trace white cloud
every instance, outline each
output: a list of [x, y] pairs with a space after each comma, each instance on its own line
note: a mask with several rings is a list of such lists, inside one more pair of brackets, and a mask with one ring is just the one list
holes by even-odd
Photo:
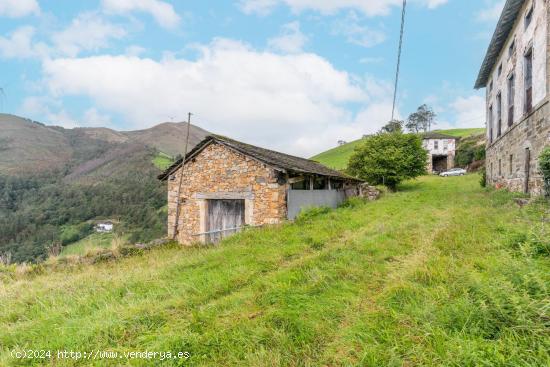
[[485, 120], [485, 99], [481, 96], [477, 95], [473, 95], [468, 97], [460, 97], [451, 103], [451, 107], [455, 115], [455, 126], [460, 127], [476, 127], [484, 126]]
[[461, 96], [454, 99], [444, 107], [437, 104], [438, 98], [435, 96], [431, 96], [426, 99], [425, 102], [430, 103], [438, 114], [447, 116], [449, 119], [438, 120], [436, 128], [441, 129], [461, 128], [484, 127], [486, 121], [485, 112], [485, 98], [479, 95], [471, 95], [466, 97]]
[[363, 64], [376, 64], [380, 63], [384, 61], [384, 58], [382, 57], [364, 57], [360, 59], [359, 62]]
[[108, 115], [100, 113], [96, 108], [90, 108], [85, 111], [83, 117], [83, 126], [105, 127], [112, 125], [111, 117]]
[[0, 16], [5, 16], [14, 18], [27, 16], [28, 15], [34, 14], [36, 15], [40, 13], [40, 8], [38, 2], [35, 0], [0, 0]]
[[[87, 96], [103, 111], [120, 114], [135, 128], [144, 128], [173, 116], [184, 118], [189, 110], [195, 114], [195, 122], [206, 129], [260, 145], [308, 156], [335, 145], [337, 140], [358, 138], [365, 132], [373, 131], [389, 119], [388, 104], [388, 84], [367, 79], [362, 81], [335, 67], [318, 55], [305, 53], [281, 55], [265, 51], [259, 51], [239, 42], [221, 39], [201, 48], [203, 54], [195, 60], [172, 57], [160, 61], [132, 56], [102, 56], [48, 60], [43, 63], [45, 82], [53, 96], [80, 95]], [[351, 106], [363, 106], [363, 113], [357, 119]]]
[[301, 52], [304, 46], [308, 40], [308, 37], [301, 32], [300, 27], [300, 23], [296, 21], [283, 25], [281, 34], [279, 36], [272, 38], [268, 40], [268, 46], [273, 49], [287, 53], [294, 53]]
[[505, 2], [502, 0], [498, 0], [500, 1], [495, 2], [488, 7], [480, 10], [476, 15], [476, 20], [484, 22], [490, 22], [492, 23], [498, 21], [502, 12]]
[[32, 42], [35, 34], [35, 29], [30, 26], [23, 26], [13, 31], [8, 37], [0, 37], [0, 56], [3, 58], [23, 58], [40, 57], [48, 53], [48, 48], [45, 44], [41, 43], [36, 44]]
[[[265, 15], [269, 13], [273, 8], [281, 4], [287, 5], [292, 11], [297, 13], [306, 10], [311, 10], [320, 12], [324, 14], [333, 14], [341, 10], [347, 10], [354, 9], [359, 11], [368, 16], [373, 16], [388, 15], [393, 7], [402, 5], [402, 0], [240, 0], [241, 9], [247, 14], [254, 13]], [[412, 0], [418, 4], [433, 9], [448, 2], [448, 0]]]
[[159, 25], [165, 28], [174, 28], [178, 26], [181, 20], [180, 16], [177, 14], [172, 5], [166, 2], [158, 0], [102, 0], [103, 8], [107, 11], [112, 13], [123, 14], [133, 12], [135, 11], [144, 12], [151, 14]]
[[110, 23], [104, 20], [98, 13], [92, 12], [87, 12], [78, 15], [67, 28], [52, 35], [52, 41], [57, 52], [61, 54], [74, 57], [82, 51], [95, 51], [108, 46], [111, 39], [118, 39], [122, 38], [126, 35], [126, 31], [122, 27]]
[[20, 114], [24, 116], [40, 116], [40, 120], [52, 125], [61, 126], [65, 128], [72, 128], [79, 127], [79, 125], [75, 119], [70, 116], [70, 114], [63, 109], [60, 101], [49, 97], [42, 97], [33, 96], [25, 98], [20, 109]]
[[385, 33], [360, 24], [360, 18], [355, 12], [350, 11], [345, 18], [335, 21], [332, 26], [332, 33], [336, 35], [341, 35], [345, 36], [348, 42], [365, 47], [372, 47], [384, 42], [386, 39]]

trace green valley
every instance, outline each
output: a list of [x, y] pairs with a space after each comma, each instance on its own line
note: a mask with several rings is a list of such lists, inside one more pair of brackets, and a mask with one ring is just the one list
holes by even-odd
[[[337, 210], [316, 209], [305, 213], [294, 223], [250, 230], [227, 239], [218, 245], [185, 248], [172, 244], [125, 258], [91, 265], [61, 265], [50, 269], [46, 265], [0, 267], [0, 365], [111, 365], [280, 366], [541, 366], [550, 364], [549, 312], [550, 250], [549, 206], [540, 201], [521, 208], [510, 193], [480, 189], [477, 175], [454, 178], [425, 177], [403, 184], [398, 193], [389, 193], [377, 202], [351, 201]], [[190, 353], [189, 360], [153, 361], [130, 359], [96, 361], [49, 359], [14, 360], [9, 351], [36, 348], [51, 350], [100, 350], [122, 352], [139, 349]]]

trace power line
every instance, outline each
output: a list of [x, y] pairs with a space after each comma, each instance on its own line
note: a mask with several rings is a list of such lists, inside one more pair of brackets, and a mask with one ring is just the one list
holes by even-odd
[[392, 114], [391, 121], [395, 120], [394, 119], [395, 110], [397, 95], [400, 68], [402, 49], [404, 34], [405, 19], [406, 11], [406, 0], [403, 0], [402, 14], [401, 23], [400, 38], [399, 42], [398, 53], [396, 73], [394, 91], [392, 110]]

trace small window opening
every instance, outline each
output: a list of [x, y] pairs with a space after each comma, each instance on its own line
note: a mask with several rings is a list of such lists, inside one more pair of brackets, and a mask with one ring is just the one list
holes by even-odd
[[291, 189], [294, 190], [308, 190], [310, 189], [309, 184], [309, 178], [306, 178], [306, 179], [296, 182], [292, 183], [291, 185]]
[[502, 161], [503, 160], [499, 159], [499, 169], [498, 173], [499, 171], [499, 176], [502, 176]]
[[326, 177], [316, 177], [314, 180], [313, 190], [327, 190], [328, 188], [328, 181]]
[[434, 143], [434, 150], [438, 150], [439, 148], [439, 141], [435, 140]]
[[493, 130], [493, 106], [490, 106], [489, 109], [489, 124], [488, 122], [489, 128], [489, 142], [492, 143], [494, 139]]
[[508, 82], [508, 127], [512, 126], [514, 122], [514, 116], [515, 94], [515, 75], [513, 74], [509, 77]]
[[534, 8], [532, 5], [531, 7], [528, 11], [525, 17], [525, 29], [527, 29], [530, 25], [532, 23]]
[[509, 58], [510, 58], [514, 55], [516, 48], [516, 44], [515, 40], [513, 40], [509, 47], [508, 54]]
[[500, 92], [497, 96], [497, 137], [500, 137], [502, 133], [502, 96]]
[[533, 72], [533, 49], [531, 48], [526, 54], [524, 58], [525, 68], [525, 79], [524, 83], [525, 87], [525, 107], [524, 109], [526, 114], [529, 114], [532, 110], [532, 96], [533, 88], [532, 90]]
[[339, 190], [343, 189], [343, 182], [341, 181], [331, 181], [331, 188], [334, 190]]
[[513, 155], [512, 153], [509, 157], [509, 175], [512, 176], [513, 174]]
[[502, 73], [503, 68], [502, 63], [501, 63], [498, 68], [498, 76], [500, 77]]

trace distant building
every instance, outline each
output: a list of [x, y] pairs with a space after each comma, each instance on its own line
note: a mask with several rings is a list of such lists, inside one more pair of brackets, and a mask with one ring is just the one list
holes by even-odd
[[247, 226], [259, 226], [280, 223], [287, 219], [294, 219], [303, 208], [319, 206], [335, 207], [344, 201], [347, 197], [359, 194], [361, 181], [314, 161], [285, 154], [239, 142], [222, 136], [212, 135], [203, 140], [187, 156], [185, 161], [179, 160], [160, 175], [159, 179], [168, 182], [168, 237], [175, 238], [182, 244], [190, 244], [194, 242], [214, 242]]
[[534, 194], [542, 194], [543, 180], [538, 167], [538, 158], [544, 147], [550, 145], [550, 103], [548, 89], [550, 82], [550, 2], [541, 0], [507, 0], [478, 76], [475, 88], [486, 88], [487, 138], [487, 148], [486, 167], [488, 184], [502, 186], [511, 190]]
[[452, 136], [433, 132], [422, 134], [423, 142], [423, 146], [428, 152], [428, 158], [427, 171], [429, 172], [438, 173], [446, 171], [454, 167], [454, 163], [456, 154], [456, 142], [457, 138]]
[[113, 231], [114, 227], [114, 225], [110, 222], [102, 222], [104, 223], [100, 223], [96, 224], [95, 228], [96, 232], [101, 233], [108, 233]]

